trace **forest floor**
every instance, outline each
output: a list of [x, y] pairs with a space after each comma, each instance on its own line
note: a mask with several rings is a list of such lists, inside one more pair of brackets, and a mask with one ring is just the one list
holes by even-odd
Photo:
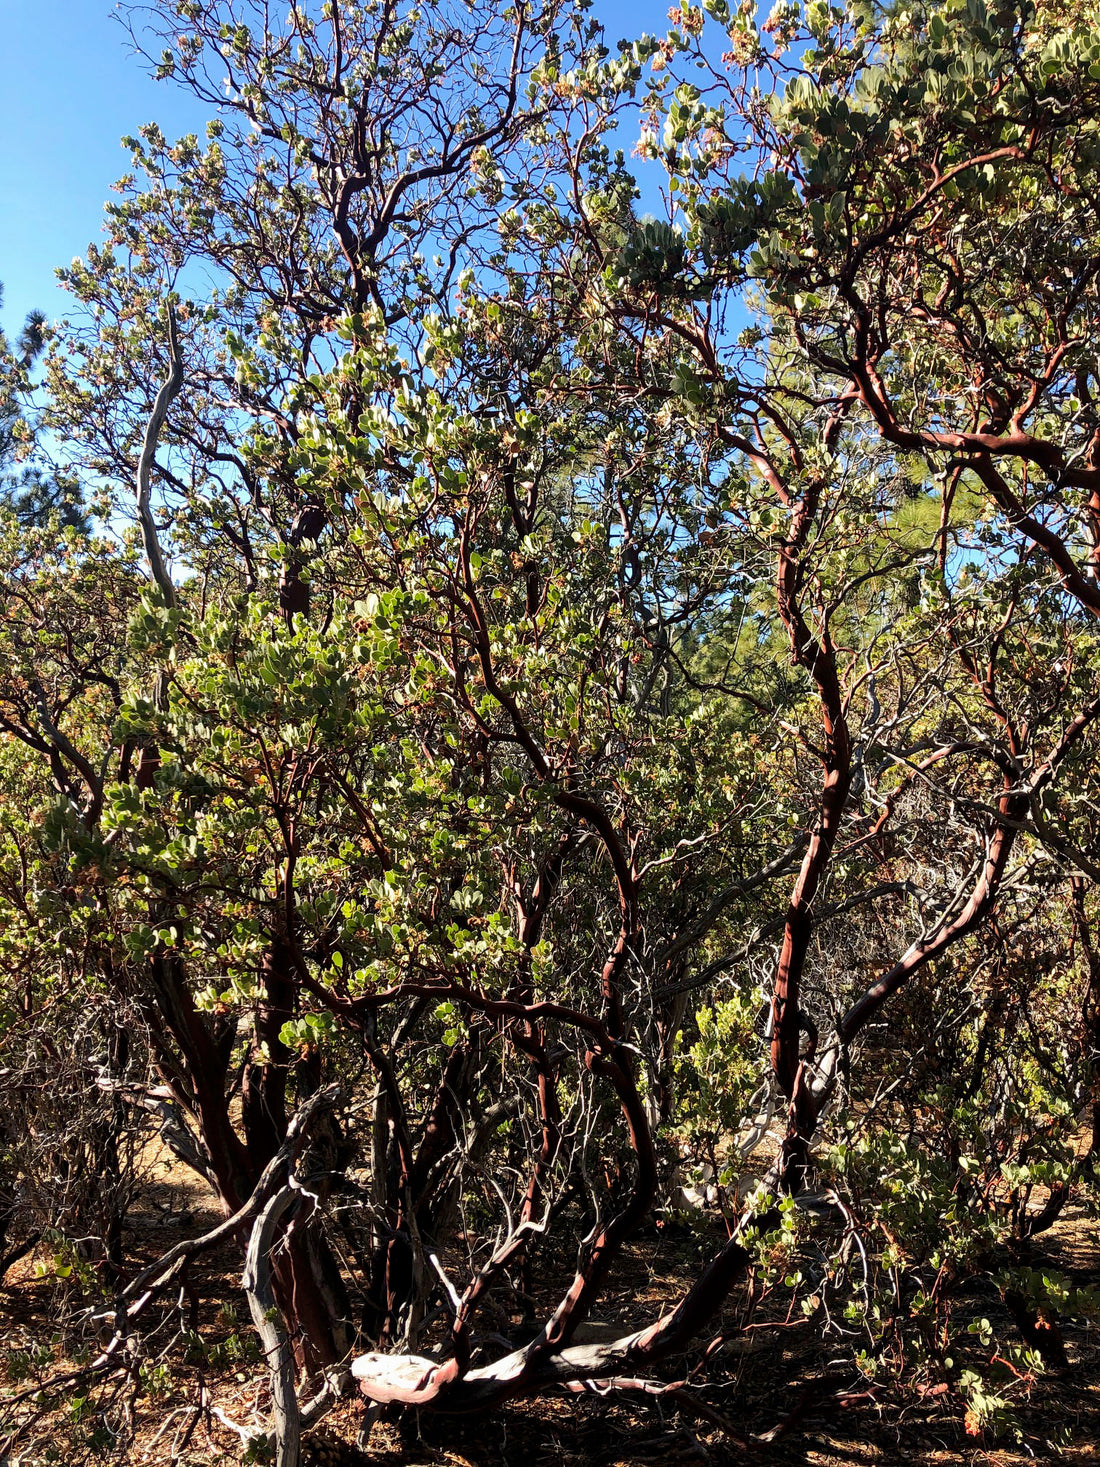
[[[570, 1393], [514, 1403], [483, 1419], [432, 1417], [375, 1424], [365, 1451], [355, 1445], [364, 1414], [356, 1401], [341, 1402], [305, 1439], [305, 1461], [319, 1467], [510, 1467], [623, 1467], [756, 1461], [826, 1467], [953, 1463], [1009, 1467], [1035, 1462], [1100, 1463], [1100, 1328], [1069, 1323], [1064, 1330], [1070, 1369], [1040, 1376], [1017, 1409], [1023, 1439], [999, 1443], [966, 1435], [959, 1411], [942, 1394], [860, 1387], [849, 1377], [849, 1398], [809, 1399], [788, 1382], [821, 1379], [829, 1364], [819, 1333], [768, 1315], [766, 1310], [708, 1380], [707, 1399], [745, 1436], [767, 1433], [796, 1407], [797, 1419], [782, 1438], [745, 1451], [712, 1425], [653, 1397], [616, 1399]], [[0, 1467], [119, 1462], [157, 1467], [223, 1467], [264, 1458], [257, 1434], [266, 1421], [267, 1389], [232, 1250], [207, 1255], [128, 1377], [94, 1389], [79, 1383], [48, 1385], [80, 1362], [72, 1281], [59, 1282], [47, 1249], [11, 1268], [0, 1292]], [[628, 1249], [601, 1304], [601, 1322], [618, 1334], [653, 1318], [698, 1271], [699, 1229], [672, 1226], [638, 1238]], [[130, 1217], [125, 1251], [132, 1260], [152, 1261], [181, 1237], [205, 1231], [220, 1220], [203, 1190], [184, 1169], [159, 1158], [150, 1166]], [[1035, 1264], [1054, 1267], [1078, 1287], [1094, 1283], [1100, 1272], [1100, 1227], [1079, 1210], [1069, 1209], [1037, 1246]], [[989, 1297], [966, 1301], [999, 1324], [1000, 1300], [992, 1289]], [[562, 1280], [548, 1275], [545, 1286], [547, 1300]], [[111, 1433], [120, 1429], [129, 1443], [121, 1452]]]

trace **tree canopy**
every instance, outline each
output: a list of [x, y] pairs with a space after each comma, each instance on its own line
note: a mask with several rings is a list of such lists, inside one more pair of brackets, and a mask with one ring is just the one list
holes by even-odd
[[[87, 501], [4, 496], [0, 678], [1, 1251], [5, 1272], [35, 1249], [85, 1348], [75, 1429], [84, 1450], [127, 1453], [134, 1429], [117, 1382], [157, 1362], [204, 1373], [212, 1356], [193, 1315], [178, 1362], [165, 1341], [174, 1293], [194, 1261], [230, 1243], [260, 1341], [275, 1461], [297, 1467], [303, 1429], [352, 1392], [376, 1415], [497, 1411], [511, 1398], [576, 1391], [667, 1406], [736, 1442], [762, 1444], [820, 1399], [935, 1400], [975, 1439], [1054, 1440], [1022, 1412], [1037, 1377], [1067, 1365], [1067, 1334], [1097, 1300], [1045, 1260], [1042, 1235], [1094, 1205], [1100, 1138], [1097, 743], [1100, 718], [1100, 38], [1085, 4], [906, 0], [675, 9], [668, 34], [610, 44], [589, 1], [293, 4], [280, 18], [252, 0], [163, 0], [123, 7], [156, 72], [210, 106], [206, 139], [139, 130], [100, 244], [63, 272], [73, 316], [46, 333], [44, 385], [29, 382], [43, 327], [4, 355], [0, 465], [25, 423], [65, 451], [55, 484], [84, 483]], [[128, 1219], [153, 1145], [190, 1171], [227, 1221], [150, 1259], [133, 1253]], [[592, 1332], [639, 1239], [681, 1227], [699, 1251], [675, 1289]], [[818, 1347], [784, 1356], [764, 1406], [738, 1394], [748, 1332], [793, 1325]], [[43, 1362], [3, 1409], [31, 1433], [59, 1379]]]

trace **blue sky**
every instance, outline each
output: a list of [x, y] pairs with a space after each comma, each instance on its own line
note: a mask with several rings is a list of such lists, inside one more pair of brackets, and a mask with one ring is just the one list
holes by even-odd
[[54, 285], [54, 268], [67, 263], [99, 235], [103, 207], [113, 181], [125, 171], [129, 158], [119, 145], [120, 137], [155, 117], [169, 134], [191, 131], [204, 119], [197, 106], [175, 89], [153, 83], [127, 49], [129, 43], [107, 0], [6, 0], [0, 66], [0, 276], [4, 286], [3, 324], [10, 334], [18, 328], [29, 307], [39, 306], [53, 319], [67, 308], [68, 297]]
[[[208, 113], [175, 86], [155, 83], [144, 73], [109, 0], [0, 0], [3, 20], [0, 71], [0, 281], [4, 284], [3, 326], [10, 335], [17, 332], [28, 309], [39, 306], [52, 320], [66, 311], [69, 298], [55, 285], [54, 268], [67, 264], [99, 236], [103, 205], [113, 181], [125, 171], [129, 157], [118, 144], [122, 135], [135, 133], [142, 123], [155, 119], [169, 136], [201, 129]], [[612, 45], [621, 36], [666, 30], [668, 0], [597, 0], [594, 12], [604, 20]]]

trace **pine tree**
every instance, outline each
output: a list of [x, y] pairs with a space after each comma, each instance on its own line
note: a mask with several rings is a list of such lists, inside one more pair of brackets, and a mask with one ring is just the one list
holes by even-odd
[[[46, 339], [46, 316], [39, 310], [30, 310], [13, 347], [0, 327], [0, 504], [11, 509], [22, 526], [43, 526], [55, 512], [63, 525], [82, 528], [86, 523], [78, 481], [35, 459], [35, 432], [24, 411], [31, 386], [29, 372], [44, 350]], [[0, 283], [0, 307], [3, 303], [3, 287]]]

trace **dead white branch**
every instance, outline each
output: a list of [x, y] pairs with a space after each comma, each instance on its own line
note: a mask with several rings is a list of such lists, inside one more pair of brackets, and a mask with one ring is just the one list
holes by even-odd
[[300, 1201], [296, 1191], [287, 1184], [269, 1200], [254, 1223], [247, 1251], [243, 1282], [254, 1324], [259, 1335], [270, 1374], [273, 1422], [276, 1446], [275, 1467], [299, 1467], [301, 1424], [294, 1382], [294, 1356], [289, 1337], [283, 1325], [274, 1292], [270, 1254], [277, 1231], [286, 1212]]
[[146, 428], [136, 476], [137, 508], [144, 549], [153, 579], [169, 607], [176, 606], [176, 593], [162, 555], [151, 508], [152, 478], [158, 443], [170, 407], [180, 390], [183, 379], [183, 366], [174, 311], [168, 306], [168, 333], [169, 371], [157, 394]]

